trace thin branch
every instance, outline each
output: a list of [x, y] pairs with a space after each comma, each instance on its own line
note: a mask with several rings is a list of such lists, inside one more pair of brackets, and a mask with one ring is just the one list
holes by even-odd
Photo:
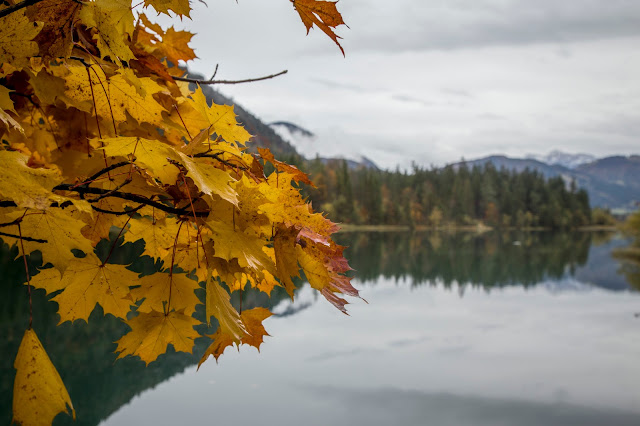
[[24, 8], [38, 3], [44, 0], [25, 0], [21, 2], [5, 8], [5, 9], [0, 10], [0, 18], [1, 18], [19, 10]]
[[195, 154], [194, 153], [193, 157], [202, 158], [211, 158], [215, 159], [221, 163], [226, 165], [229, 167], [239, 169], [244, 171], [248, 170], [248, 167], [235, 164], [231, 163], [228, 161], [220, 157], [221, 154], [224, 154], [224, 152], [219, 152], [211, 154], [209, 151], [201, 153]]
[[82, 185], [86, 185], [94, 181], [102, 175], [109, 172], [110, 171], [123, 166], [131, 164], [131, 162], [127, 161], [123, 161], [104, 168], [88, 178], [88, 179], [81, 184]]
[[[89, 194], [103, 195], [108, 194], [108, 197], [118, 198], [158, 208], [158, 209], [171, 214], [180, 215], [184, 215], [189, 213], [189, 208], [183, 208], [180, 209], [174, 208], [140, 195], [135, 194], [83, 186], [79, 187], [68, 184], [60, 184], [52, 189], [52, 191], [72, 191], [82, 195]], [[207, 211], [199, 211], [195, 212], [197, 216], [202, 217], [208, 216], [209, 212]], [[87, 200], [90, 202], [93, 200]]]
[[132, 209], [119, 212], [109, 210], [100, 208], [92, 205], [92, 209], [100, 213], [111, 214], [117, 216], [121, 216], [126, 214], [129, 215], [138, 211], [142, 208], [146, 206], [146, 204], [140, 204], [140, 205]]
[[175, 80], [188, 82], [192, 83], [196, 83], [201, 85], [216, 84], [237, 84], [253, 82], [265, 80], [274, 78], [287, 73], [289, 70], [284, 70], [278, 73], [262, 77], [242, 80], [207, 80], [195, 79], [184, 77], [173, 77]]
[[20, 238], [24, 241], [40, 243], [48, 243], [48, 241], [43, 239], [39, 239], [28, 237], [21, 237], [18, 235], [2, 232], [0, 232], [0, 236], [12, 237], [13, 238], [20, 239]]

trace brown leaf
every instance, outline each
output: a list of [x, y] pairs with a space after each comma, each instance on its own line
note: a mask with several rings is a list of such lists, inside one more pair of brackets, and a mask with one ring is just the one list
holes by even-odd
[[77, 15], [81, 5], [80, 3], [74, 0], [44, 0], [33, 6], [28, 7], [26, 11], [26, 16], [33, 22], [39, 21], [44, 23], [42, 31], [35, 37], [34, 41], [38, 43], [40, 55], [45, 61], [61, 57], [68, 57], [71, 53], [73, 46], [73, 28], [77, 20]]
[[344, 55], [344, 50], [338, 41], [340, 37], [333, 32], [333, 29], [339, 25], [346, 25], [343, 20], [341, 14], [337, 11], [336, 2], [315, 0], [291, 0], [302, 21], [307, 29], [307, 35], [314, 24], [332, 39], [338, 46]]

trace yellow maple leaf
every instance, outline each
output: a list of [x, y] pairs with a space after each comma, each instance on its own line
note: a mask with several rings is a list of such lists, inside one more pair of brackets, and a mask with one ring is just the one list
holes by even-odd
[[289, 228], [282, 226], [278, 226], [274, 238], [274, 244], [277, 274], [291, 298], [293, 298], [293, 293], [295, 286], [291, 278], [293, 276], [299, 277], [299, 269], [297, 260], [296, 239], [298, 232], [295, 228]]
[[189, 0], [145, 0], [145, 7], [151, 6], [159, 13], [164, 13], [170, 16], [169, 11], [173, 11], [176, 15], [190, 17], [190, 13], [191, 9], [190, 7]]
[[67, 200], [67, 198], [53, 193], [50, 191], [63, 180], [58, 171], [40, 168], [36, 169], [28, 166], [29, 157], [19, 152], [11, 151], [0, 151], [0, 186], [0, 196], [6, 199], [12, 200], [20, 207], [25, 207], [39, 209], [47, 209], [53, 201], [61, 203]]
[[330, 272], [324, 263], [323, 259], [313, 255], [313, 254], [306, 251], [299, 246], [296, 246], [297, 257], [301, 267], [311, 287], [317, 290], [321, 290], [330, 284], [331, 278]]
[[218, 105], [213, 103], [210, 107], [200, 86], [191, 95], [191, 97], [178, 104], [179, 115], [172, 111], [171, 119], [173, 123], [171, 126], [186, 133], [184, 126], [186, 125], [188, 131], [192, 134], [197, 134], [202, 130], [211, 126], [214, 132], [228, 142], [236, 142], [240, 144], [245, 144], [251, 137], [244, 127], [237, 122], [236, 115], [232, 106], [226, 105]]
[[341, 25], [346, 25], [341, 15], [338, 11], [336, 5], [337, 2], [317, 0], [291, 0], [294, 6], [306, 28], [308, 33], [314, 24], [319, 28], [336, 43], [344, 55], [344, 50], [338, 41], [340, 37], [334, 33], [332, 28]]
[[180, 60], [185, 61], [196, 59], [197, 57], [192, 49], [188, 45], [194, 34], [187, 31], [177, 31], [171, 26], [162, 36], [162, 42], [157, 44], [157, 51], [161, 52], [166, 59], [173, 63], [174, 66], [177, 66]]
[[101, 58], [109, 57], [113, 61], [121, 60], [126, 62], [136, 58], [135, 57], [128, 46], [125, 42], [125, 33], [132, 34], [134, 27], [133, 22], [134, 18], [132, 13], [130, 0], [94, 0], [83, 4], [83, 7], [78, 15], [81, 21], [89, 28], [96, 28], [97, 30], [94, 36]]
[[210, 229], [213, 236], [214, 244], [215, 256], [219, 257], [226, 260], [237, 259], [240, 266], [244, 268], [248, 268], [259, 271], [264, 269], [271, 270], [275, 269], [271, 259], [263, 251], [266, 241], [253, 233], [248, 229], [244, 231], [234, 229], [233, 225], [228, 223], [215, 220], [208, 220], [205, 225]]
[[130, 226], [129, 230], [125, 235], [125, 241], [133, 242], [139, 240], [145, 241], [145, 254], [155, 258], [163, 258], [168, 254], [173, 246], [179, 225], [174, 219], [168, 219], [160, 212], [154, 212], [155, 217], [147, 218], [144, 217], [139, 219], [130, 221]]
[[229, 334], [223, 332], [220, 326], [214, 334], [209, 336], [213, 341], [208, 347], [198, 363], [198, 369], [210, 356], [214, 356], [217, 362], [219, 358], [227, 347], [231, 346], [235, 343]]
[[69, 66], [66, 72], [59, 70], [55, 70], [59, 77], [63, 77], [67, 88], [64, 93], [64, 100], [68, 105], [90, 113], [94, 108], [95, 100], [95, 113], [109, 123], [113, 119], [118, 123], [125, 122], [129, 119], [126, 112], [139, 123], [147, 123], [158, 125], [162, 124], [162, 112], [166, 110], [153, 98], [153, 94], [166, 90], [149, 78], [139, 78], [140, 82], [146, 93], [145, 97], [140, 96], [137, 91], [132, 91], [129, 82], [120, 74], [116, 74], [108, 78], [100, 67], [94, 66], [90, 67], [91, 84], [85, 66]]
[[43, 26], [41, 22], [31, 22], [25, 15], [24, 11], [16, 11], [7, 16], [0, 18], [0, 64], [4, 63], [8, 63], [18, 70], [30, 66], [29, 57], [38, 55], [39, 49], [38, 44], [32, 41], [42, 29]]
[[173, 311], [166, 314], [155, 311], [141, 314], [126, 322], [132, 330], [116, 342], [118, 346], [116, 350], [118, 354], [118, 359], [128, 355], [139, 356], [147, 365], [157, 359], [158, 356], [166, 352], [168, 345], [172, 344], [176, 352], [185, 352], [192, 353], [194, 341], [199, 335], [192, 327], [199, 324], [197, 320], [180, 312]]
[[14, 365], [16, 372], [13, 393], [13, 417], [12, 424], [24, 425], [45, 426], [51, 425], [56, 415], [62, 412], [69, 413], [68, 407], [75, 421], [75, 412], [69, 395], [59, 374], [53, 365], [36, 334], [32, 329], [28, 329], [23, 336]]
[[33, 89], [40, 103], [45, 104], [54, 104], [57, 98], [64, 93], [65, 87], [64, 79], [53, 75], [44, 69], [35, 74], [30, 78], [29, 82]]
[[[240, 341], [241, 344], [246, 344], [254, 347], [259, 351], [265, 336], [269, 336], [262, 324], [264, 320], [272, 315], [268, 309], [259, 307], [248, 310], [242, 311], [241, 318], [247, 330], [247, 332]], [[211, 356], [213, 355], [217, 362], [219, 358], [227, 347], [238, 343], [219, 326], [215, 334], [208, 336], [214, 340], [207, 349], [199, 361], [198, 368]]]
[[[47, 241], [44, 243], [27, 240], [23, 241], [25, 253], [29, 253], [38, 249], [42, 253], [44, 265], [50, 261], [60, 273], [64, 272], [73, 258], [72, 250], [79, 250], [87, 254], [93, 253], [92, 243], [82, 235], [81, 230], [87, 224], [74, 218], [68, 209], [52, 209], [45, 211], [14, 212], [6, 216], [10, 221], [19, 220], [22, 235]], [[17, 227], [17, 224], [12, 227]]]
[[177, 151], [172, 147], [162, 142], [156, 140], [152, 140], [136, 137], [118, 137], [114, 138], [101, 139], [105, 144], [104, 150], [107, 155], [115, 157], [119, 156], [132, 160], [137, 164], [146, 169], [149, 174], [155, 178], [159, 179], [164, 185], [171, 185], [175, 184], [179, 173], [179, 169], [168, 161], [169, 158], [177, 162], [180, 158]]
[[230, 295], [216, 281], [212, 276], [207, 282], [206, 287], [206, 301], [205, 306], [206, 310], [207, 324], [210, 324], [210, 317], [214, 316], [218, 321], [221, 329], [235, 341], [240, 341], [247, 332], [238, 312], [230, 303]]
[[179, 153], [182, 160], [181, 163], [185, 166], [188, 171], [188, 175], [203, 193], [210, 195], [214, 194], [227, 201], [235, 205], [238, 205], [237, 195], [236, 191], [229, 185], [235, 181], [227, 172], [216, 167], [212, 162], [205, 159], [192, 159], [183, 153]]
[[59, 304], [58, 313], [60, 317], [60, 323], [81, 319], [87, 321], [96, 304], [100, 304], [105, 314], [111, 314], [119, 318], [125, 318], [133, 302], [128, 287], [138, 280], [137, 274], [129, 270], [123, 265], [103, 264], [93, 253], [83, 258], [76, 258], [72, 260], [62, 276], [49, 272], [40, 279], [32, 281], [32, 285], [45, 289], [49, 294], [63, 288], [64, 290], [52, 299]]
[[252, 346], [259, 350], [261, 345], [264, 341], [264, 336], [269, 336], [262, 324], [265, 319], [269, 318], [272, 314], [268, 309], [259, 307], [248, 310], [244, 310], [241, 314], [242, 320], [247, 330], [247, 333], [242, 340], [242, 343]]
[[200, 303], [198, 298], [195, 293], [195, 290], [200, 288], [199, 284], [194, 280], [189, 278], [184, 274], [155, 273], [141, 278], [137, 283], [141, 286], [130, 291], [136, 300], [145, 299], [137, 310], [140, 312], [150, 312], [154, 310], [161, 312], [167, 312], [174, 310], [182, 311], [186, 315], [190, 315], [194, 313], [196, 309], [196, 305]]

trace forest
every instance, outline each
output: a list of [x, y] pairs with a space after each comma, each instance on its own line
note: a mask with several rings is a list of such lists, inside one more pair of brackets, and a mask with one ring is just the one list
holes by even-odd
[[567, 182], [561, 177], [547, 179], [536, 170], [527, 170], [521, 173], [497, 168], [491, 165], [469, 167], [464, 163], [438, 168], [426, 168], [415, 164], [410, 172], [397, 169], [392, 171], [350, 166], [345, 160], [326, 160], [318, 158], [308, 161], [292, 154], [287, 160], [309, 173], [316, 187], [304, 186], [303, 192], [311, 201], [314, 207], [326, 213], [332, 220], [347, 224], [380, 225], [399, 225], [411, 227], [460, 227], [480, 225], [503, 228], [532, 228], [569, 229], [592, 225], [612, 225], [611, 217], [600, 209], [591, 209], [588, 194], [584, 189], [578, 188], [574, 181]]

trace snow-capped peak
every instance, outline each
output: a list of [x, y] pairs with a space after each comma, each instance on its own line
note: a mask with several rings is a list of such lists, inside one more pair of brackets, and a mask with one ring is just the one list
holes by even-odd
[[566, 153], [558, 150], [555, 150], [545, 155], [528, 155], [527, 158], [531, 158], [550, 165], [560, 165], [568, 168], [573, 169], [582, 164], [590, 163], [597, 158], [593, 155], [581, 153], [575, 154]]

